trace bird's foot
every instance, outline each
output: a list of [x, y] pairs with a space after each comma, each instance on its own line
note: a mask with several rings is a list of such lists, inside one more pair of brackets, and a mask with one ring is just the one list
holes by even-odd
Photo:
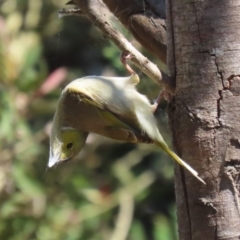
[[134, 57], [131, 53], [127, 52], [122, 52], [121, 54], [121, 58], [120, 58], [122, 63], [126, 69], [131, 75], [136, 74], [134, 70], [126, 63], [127, 60], [132, 58]]
[[172, 97], [172, 95], [170, 93], [163, 89], [164, 90], [161, 90], [155, 102], [154, 103], [153, 105], [152, 103], [152, 112], [155, 113], [158, 107], [158, 106], [162, 99], [164, 99], [169, 102], [171, 101]]

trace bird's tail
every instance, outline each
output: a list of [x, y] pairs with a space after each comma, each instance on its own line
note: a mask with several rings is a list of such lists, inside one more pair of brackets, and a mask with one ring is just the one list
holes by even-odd
[[170, 156], [181, 165], [184, 167], [190, 172], [200, 181], [206, 185], [206, 183], [199, 177], [197, 172], [189, 165], [185, 162], [179, 157], [165, 144], [160, 142], [156, 142], [156, 145], [160, 147], [162, 149]]

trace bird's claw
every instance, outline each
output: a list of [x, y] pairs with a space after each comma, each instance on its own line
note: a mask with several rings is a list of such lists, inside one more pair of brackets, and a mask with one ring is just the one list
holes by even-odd
[[126, 60], [132, 59], [134, 56], [134, 55], [128, 52], [122, 52], [121, 54], [121, 58], [120, 58], [122, 63], [127, 70], [131, 75], [136, 74], [134, 70], [126, 63]]

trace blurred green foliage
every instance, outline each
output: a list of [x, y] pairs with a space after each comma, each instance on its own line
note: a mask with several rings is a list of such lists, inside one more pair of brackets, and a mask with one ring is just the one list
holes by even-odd
[[[66, 17], [58, 20], [57, 13], [66, 3], [62, 0], [10, 0], [1, 2], [0, 10], [0, 163], [0, 239], [9, 240], [35, 239], [40, 240], [101, 240], [105, 239], [116, 240], [121, 239], [136, 240], [176, 240], [176, 227], [173, 185], [173, 171], [172, 162], [155, 147], [150, 145], [139, 145], [116, 142], [93, 134], [89, 136], [87, 143], [77, 159], [53, 169], [47, 170], [49, 132], [56, 104], [62, 88], [71, 80], [86, 75], [125, 75], [126, 72], [119, 62], [120, 51], [103, 37], [100, 32], [85, 19], [78, 17]], [[141, 74], [142, 82], [139, 89], [147, 94], [152, 99], [157, 96], [156, 86]], [[157, 116], [161, 123], [161, 129], [166, 138], [166, 116], [164, 111], [158, 111]]]

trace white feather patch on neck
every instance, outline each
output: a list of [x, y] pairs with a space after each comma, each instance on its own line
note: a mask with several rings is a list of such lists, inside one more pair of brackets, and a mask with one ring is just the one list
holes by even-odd
[[59, 156], [55, 156], [52, 154], [51, 147], [50, 150], [50, 155], [48, 163], [48, 167], [50, 168], [54, 166], [59, 160]]
[[63, 131], [68, 130], [76, 130], [74, 128], [70, 127], [61, 127], [62, 132]]

